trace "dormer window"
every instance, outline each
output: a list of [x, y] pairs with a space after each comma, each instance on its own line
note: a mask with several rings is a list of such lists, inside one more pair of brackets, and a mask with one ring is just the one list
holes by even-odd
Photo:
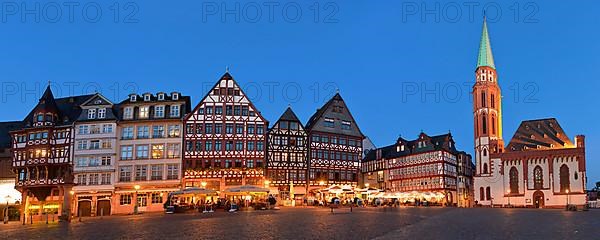
[[172, 117], [179, 117], [180, 115], [180, 106], [178, 105], [171, 105], [170, 108], [170, 112], [169, 116]]
[[161, 93], [159, 94], [158, 95], [158, 100], [160, 101], [164, 100], [164, 95], [165, 94]]
[[404, 145], [403, 144], [398, 146], [397, 147], [396, 151], [399, 152], [404, 151]]
[[45, 114], [41, 113], [37, 115], [36, 121], [39, 122], [43, 122], [44, 120], [44, 115]]
[[87, 118], [90, 119], [95, 119], [96, 117], [96, 109], [88, 109], [88, 113], [87, 111], [88, 115]]
[[347, 121], [342, 121], [341, 129], [342, 128], [344, 130], [350, 130], [351, 126], [351, 122]]
[[124, 107], [123, 118], [126, 119], [132, 119], [133, 117], [133, 108], [131, 107], [126, 107], [125, 109]]
[[334, 126], [334, 119], [330, 118], [325, 118], [325, 119], [323, 123], [325, 127], [328, 127], [333, 128]]
[[135, 102], [137, 99], [137, 95], [134, 94], [130, 96], [130, 100], [131, 102]]
[[172, 100], [178, 100], [179, 98], [179, 93], [174, 92], [173, 94], [172, 92], [172, 97], [171, 95]]
[[98, 118], [100, 119], [104, 119], [106, 116], [106, 108], [101, 108], [99, 109], [98, 110]]
[[150, 94], [145, 94], [144, 97], [144, 101], [150, 101]]
[[144, 118], [144, 119], [149, 117], [149, 106], [141, 106], [139, 109], [138, 118]]

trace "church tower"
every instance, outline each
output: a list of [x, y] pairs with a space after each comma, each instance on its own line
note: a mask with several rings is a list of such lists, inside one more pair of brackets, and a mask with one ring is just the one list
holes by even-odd
[[475, 73], [476, 80], [472, 90], [473, 98], [474, 132], [476, 165], [476, 175], [483, 177], [492, 175], [493, 170], [493, 165], [490, 161], [490, 154], [498, 153], [503, 151], [502, 128], [501, 91], [498, 82], [498, 77], [494, 61], [485, 17], [484, 16], [483, 27], [476, 70]]

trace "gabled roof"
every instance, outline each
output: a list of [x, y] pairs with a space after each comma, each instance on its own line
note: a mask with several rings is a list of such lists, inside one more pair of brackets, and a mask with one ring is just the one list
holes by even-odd
[[300, 122], [299, 118], [297, 116], [290, 107], [288, 107], [279, 119], [278, 121], [285, 120], [283, 121], [287, 121]]
[[[384, 158], [385, 159], [391, 159], [426, 152], [437, 150], [445, 150], [451, 153], [456, 154], [460, 153], [456, 148], [451, 133], [433, 136], [430, 136], [422, 132], [416, 140], [407, 140], [401, 137], [399, 137], [395, 144], [373, 150], [367, 153], [363, 160], [364, 161], [371, 161]], [[419, 142], [425, 142], [424, 146], [419, 147]], [[404, 148], [400, 147], [404, 144]]]
[[479, 51], [478, 58], [477, 67], [486, 66], [495, 69], [495, 66], [492, 51], [491, 44], [487, 27], [487, 22], [485, 17], [484, 17], [482, 34], [481, 38]]
[[558, 149], [572, 147], [574, 146], [567, 135], [561, 127], [555, 118], [548, 118], [544, 119], [541, 119], [522, 121], [505, 150], [508, 152], [515, 151], [540, 150], [551, 149]]
[[[94, 95], [87, 100], [81, 104], [81, 107], [89, 106], [104, 105], [113, 105], [113, 103], [108, 99], [101, 94], [99, 93], [95, 93]], [[99, 100], [99, 102], [93, 101], [95, 100]]]
[[[116, 120], [117, 118], [116, 112], [114, 108], [114, 104], [108, 99], [101, 94], [100, 93], [96, 93], [81, 104], [80, 107], [81, 109], [80, 114], [76, 120], [76, 121], [81, 122], [97, 121]], [[103, 118], [88, 119], [88, 116], [86, 108], [92, 108], [102, 106], [106, 107], [105, 117]]]
[[265, 122], [265, 123], [268, 127], [269, 122], [256, 107], [253, 103], [247, 96], [242, 88], [232, 76], [227, 69], [227, 70], [219, 79], [213, 86], [196, 105], [194, 108], [189, 111], [187, 116], [185, 116], [184, 120], [189, 120], [192, 115], [198, 111], [198, 110], [201, 106], [211, 94], [213, 90], [214, 89], [224, 80], [232, 80], [234, 84], [238, 87], [241, 93], [241, 95], [245, 96], [248, 101], [249, 106], [254, 109], [256, 115]]
[[290, 107], [287, 107], [287, 108], [277, 121], [275, 122], [271, 128], [272, 129], [276, 128], [281, 121], [295, 122], [299, 124], [300, 130], [304, 131], [305, 128], [304, 127], [302, 123], [297, 116]]
[[[315, 131], [332, 133], [337, 134], [342, 134], [350, 136], [354, 136], [364, 138], [364, 134], [360, 130], [357, 123], [350, 112], [345, 102], [341, 96], [338, 91], [328, 102], [326, 102], [324, 106], [320, 108], [311, 116], [306, 125], [307, 131]], [[325, 127], [323, 124], [326, 118], [334, 119], [336, 121], [333, 128], [329, 127]], [[352, 124], [350, 130], [342, 129], [339, 120], [344, 121], [348, 121]], [[335, 107], [340, 107], [343, 109], [340, 111], [335, 111]]]

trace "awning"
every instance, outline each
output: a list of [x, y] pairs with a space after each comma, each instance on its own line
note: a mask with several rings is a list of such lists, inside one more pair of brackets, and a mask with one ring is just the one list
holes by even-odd
[[244, 185], [242, 186], [232, 187], [225, 190], [224, 192], [227, 193], [247, 193], [251, 192], [262, 193], [266, 193], [270, 192], [270, 189], [267, 188], [250, 185]]

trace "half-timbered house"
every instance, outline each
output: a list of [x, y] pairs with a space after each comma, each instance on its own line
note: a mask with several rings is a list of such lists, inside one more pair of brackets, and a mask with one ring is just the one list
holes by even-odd
[[185, 119], [184, 150], [184, 187], [204, 187], [222, 191], [229, 187], [239, 185], [264, 185], [264, 170], [266, 158], [266, 129], [268, 123], [231, 75], [227, 71], [217, 82], [193, 110]]
[[[466, 200], [473, 200], [469, 193], [472, 192], [472, 171], [466, 176], [462, 176], [466, 173], [456, 171], [460, 161], [465, 161], [460, 164], [468, 164], [471, 170], [470, 156], [464, 152], [458, 151], [455, 146], [451, 133], [434, 136], [430, 136], [421, 132], [416, 140], [409, 140], [399, 137], [395, 144], [370, 151], [362, 161], [363, 183], [388, 191], [396, 193], [411, 194], [404, 201], [427, 201], [441, 204], [452, 205], [464, 204]], [[460, 179], [465, 179], [469, 182], [460, 186], [456, 183]], [[467, 192], [458, 196], [456, 194]]]
[[311, 117], [306, 125], [306, 130], [308, 131], [309, 151], [309, 185], [314, 186], [340, 184], [357, 185], [359, 176], [359, 172], [362, 156], [362, 143], [364, 136], [360, 130], [356, 122], [345, 103], [340, 94], [336, 93], [330, 100]]
[[41, 219], [43, 214], [60, 214], [62, 219], [70, 219], [72, 188], [74, 184], [73, 168], [71, 158], [73, 135], [73, 123], [81, 112], [80, 105], [93, 95], [86, 95], [55, 99], [49, 85], [36, 106], [23, 121], [24, 128], [12, 132], [13, 170], [16, 174], [16, 187], [22, 194], [22, 209], [25, 209], [25, 214], [33, 219]]
[[298, 197], [305, 194], [308, 187], [307, 182], [308, 166], [307, 151], [307, 134], [302, 124], [292, 109], [289, 106], [284, 113], [272, 127], [269, 131], [268, 136], [267, 176], [272, 186], [278, 188], [281, 199], [286, 199], [290, 197], [290, 190]]

